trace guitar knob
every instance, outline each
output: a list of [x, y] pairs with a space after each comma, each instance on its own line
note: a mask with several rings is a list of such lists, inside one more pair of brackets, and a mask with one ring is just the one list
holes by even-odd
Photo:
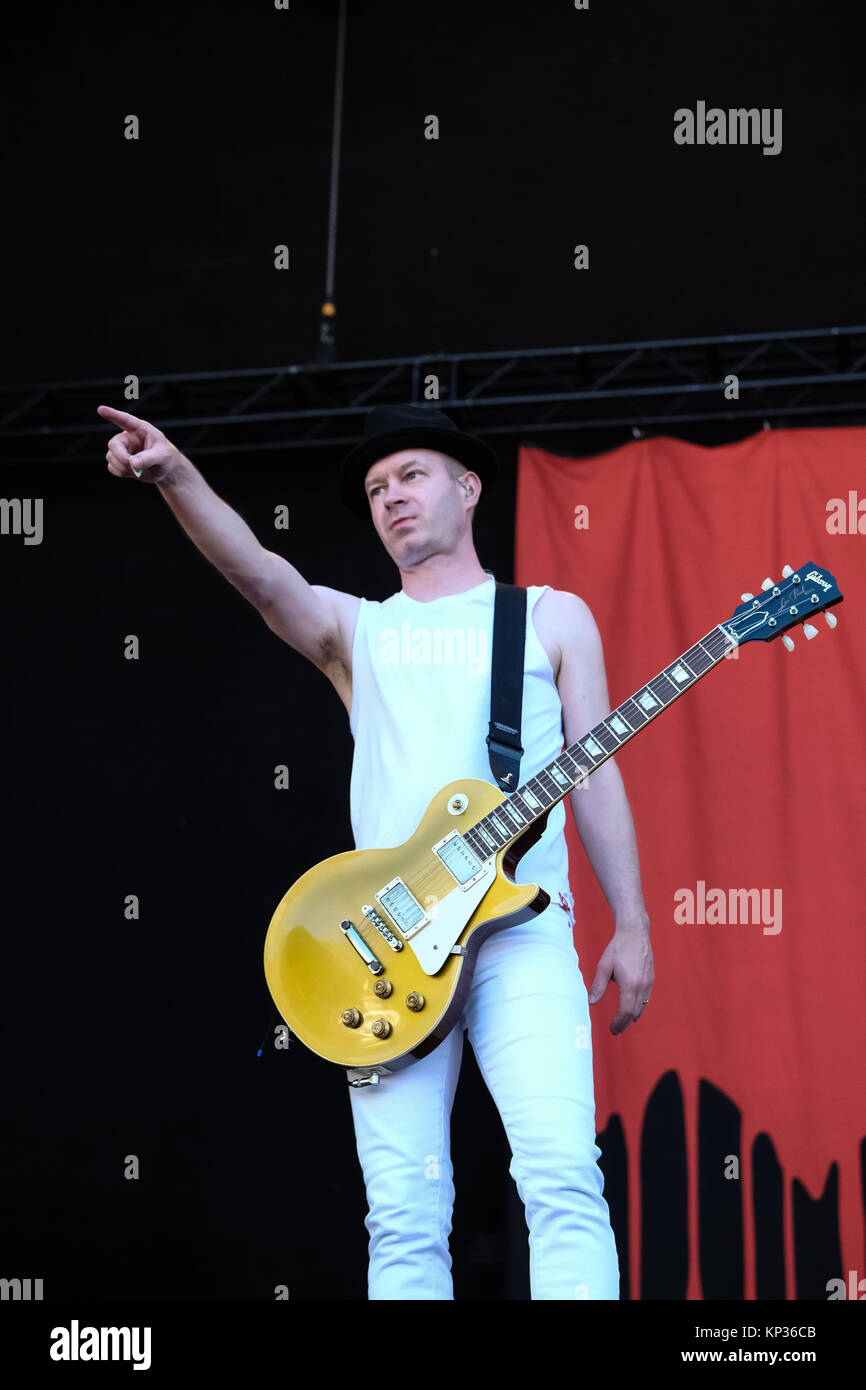
[[766, 590], [773, 587], [773, 580], [768, 577], [763, 582], [761, 586], [762, 590]]
[[834, 628], [837, 624], [837, 618], [832, 612], [825, 612], [824, 615], [826, 623], [829, 627]]
[[781, 639], [786, 648], [790, 651], [794, 650], [794, 641], [788, 634], [784, 634]]
[[422, 1010], [425, 1004], [425, 997], [417, 991], [412, 991], [406, 998], [407, 1007], [411, 1010], [416, 1012]]
[[388, 998], [392, 992], [393, 986], [389, 981], [380, 978], [374, 985], [374, 992], [379, 998]]
[[388, 1037], [391, 1031], [391, 1024], [385, 1019], [380, 1018], [373, 1021], [371, 1028], [371, 1032], [377, 1037], [383, 1039]]
[[742, 593], [741, 596], [741, 600], [745, 602], [753, 599], [754, 595], [751, 593]]
[[818, 633], [818, 629], [806, 622], [803, 626], [803, 632], [807, 640], [815, 637]]
[[782, 577], [789, 577], [793, 572], [793, 568], [786, 564], [782, 570]]
[[341, 1016], [341, 1020], [344, 1025], [351, 1028], [358, 1027], [361, 1021], [361, 1014], [355, 1007], [344, 1010]]

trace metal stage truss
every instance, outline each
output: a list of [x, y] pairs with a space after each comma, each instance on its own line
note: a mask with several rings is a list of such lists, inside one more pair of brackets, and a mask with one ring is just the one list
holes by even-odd
[[[375, 403], [433, 402], [449, 413], [461, 427], [481, 436], [534, 436], [546, 433], [620, 429], [657, 434], [676, 433], [679, 424], [707, 421], [741, 422], [744, 434], [761, 422], [793, 426], [866, 423], [866, 326], [836, 328], [494, 352], [448, 353], [348, 362], [327, 361], [234, 370], [166, 373], [141, 377], [139, 400], [125, 401], [121, 376], [0, 388], [0, 455], [5, 463], [58, 462], [103, 455], [111, 428], [94, 413], [103, 400], [152, 421], [183, 449], [199, 456], [353, 444], [362, 433], [364, 413]], [[732, 397], [731, 376], [737, 378], [739, 398]], [[431, 377], [438, 384], [438, 399], [430, 394]]]

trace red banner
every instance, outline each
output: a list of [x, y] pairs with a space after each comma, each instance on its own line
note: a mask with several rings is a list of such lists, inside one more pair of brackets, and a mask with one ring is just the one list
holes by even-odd
[[[646, 1103], [663, 1074], [676, 1071], [684, 1094], [688, 1186], [688, 1299], [704, 1297], [698, 1264], [697, 1097], [701, 1078], [718, 1088], [743, 1114], [738, 1166], [719, 1152], [719, 1181], [741, 1183], [746, 1299], [756, 1297], [752, 1147], [758, 1133], [770, 1136], [783, 1174], [786, 1297], [795, 1298], [792, 1181], [797, 1178], [817, 1200], [834, 1162], [839, 1164], [839, 1225], [843, 1270], [866, 1275], [859, 1144], [866, 1130], [863, 1077], [866, 1035], [866, 914], [861, 897], [866, 846], [866, 475], [866, 428], [763, 431], [736, 444], [711, 449], [668, 438], [637, 440], [607, 454], [578, 459], [521, 447], [519, 459], [515, 583], [550, 585], [582, 596], [594, 614], [603, 641], [610, 699], [614, 708], [717, 624], [730, 618], [744, 591], [760, 594], [762, 581], [810, 561], [831, 571], [843, 595], [834, 632], [819, 615], [813, 641], [793, 627], [794, 652], [777, 642], [751, 642], [723, 661], [616, 756], [634, 816], [656, 973], [652, 1002], [641, 1020], [616, 1039], [607, 1031], [619, 997], [614, 981], [592, 1013], [598, 1131], [616, 1114], [625, 1127], [632, 1290], [637, 1297], [641, 1252], [640, 1141]], [[575, 939], [588, 988], [613, 926], [611, 914], [568, 814], [567, 831], [576, 916]]]

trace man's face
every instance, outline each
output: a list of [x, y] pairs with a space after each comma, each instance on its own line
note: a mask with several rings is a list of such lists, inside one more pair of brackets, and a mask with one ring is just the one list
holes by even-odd
[[475, 503], [480, 492], [480, 479], [467, 468], [465, 481], [473, 484], [472, 497], [468, 498], [461, 482], [451, 477], [443, 455], [437, 451], [417, 448], [403, 450], [382, 458], [369, 468], [365, 480], [365, 490], [370, 504], [373, 523], [388, 553], [401, 569], [407, 569], [420, 563], [431, 554], [453, 551], [463, 533], [471, 525], [466, 503]]

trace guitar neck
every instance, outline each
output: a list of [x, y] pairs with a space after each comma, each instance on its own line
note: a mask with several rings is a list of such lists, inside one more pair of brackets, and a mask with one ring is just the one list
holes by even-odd
[[722, 623], [718, 625], [621, 704], [585, 735], [560, 753], [537, 774], [516, 790], [464, 834], [464, 839], [483, 861], [514, 839], [561, 800], [714, 667], [738, 644], [738, 639]]

